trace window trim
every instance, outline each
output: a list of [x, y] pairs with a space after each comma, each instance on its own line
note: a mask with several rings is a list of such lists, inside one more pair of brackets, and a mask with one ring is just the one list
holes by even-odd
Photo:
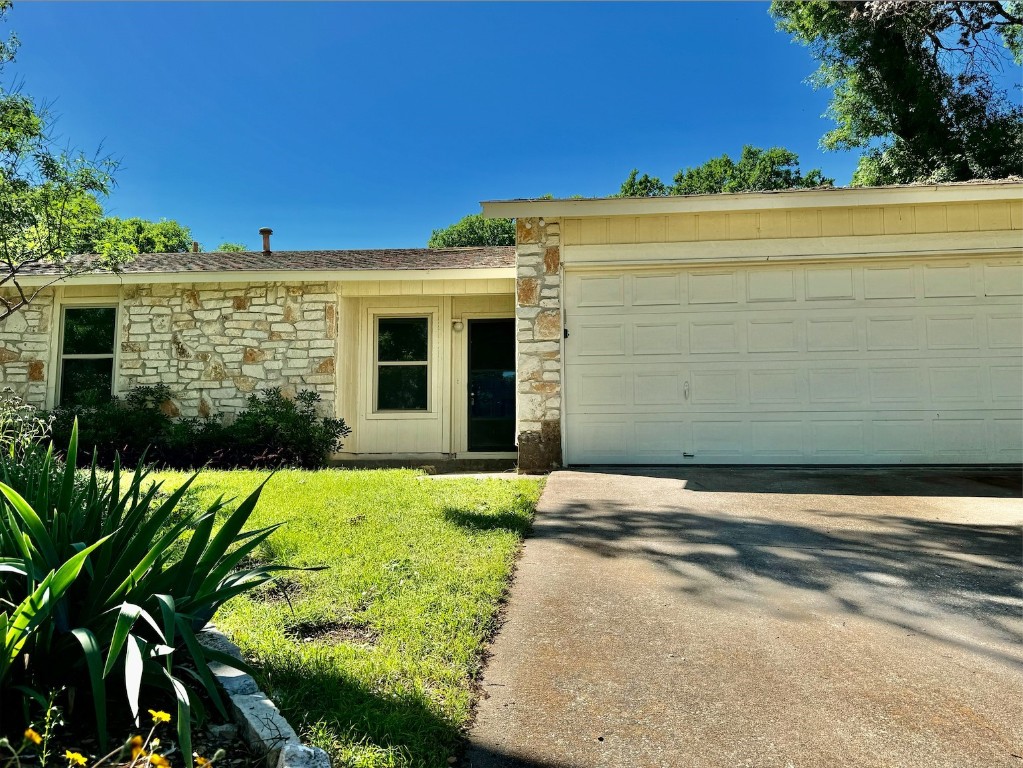
[[[372, 327], [371, 340], [372, 346], [373, 374], [371, 386], [372, 414], [386, 417], [397, 416], [423, 417], [434, 414], [433, 359], [432, 346], [434, 342], [433, 312], [384, 312], [372, 313]], [[379, 370], [381, 366], [392, 367], [425, 367], [427, 386], [426, 408], [421, 409], [380, 409], [379, 404]], [[424, 320], [427, 326], [426, 361], [379, 361], [379, 325], [381, 320], [390, 320], [392, 319], [417, 319]]]
[[[120, 310], [119, 303], [108, 298], [89, 301], [75, 301], [61, 302], [59, 309], [59, 319], [57, 339], [54, 390], [54, 406], [60, 406], [62, 397], [64, 359], [111, 359], [111, 373], [110, 392], [111, 396], [116, 395], [116, 390], [119, 360], [118, 330], [120, 326]], [[111, 353], [93, 354], [65, 354], [63, 348], [65, 338], [66, 316], [67, 309], [90, 309], [114, 309], [114, 329], [113, 349]]]

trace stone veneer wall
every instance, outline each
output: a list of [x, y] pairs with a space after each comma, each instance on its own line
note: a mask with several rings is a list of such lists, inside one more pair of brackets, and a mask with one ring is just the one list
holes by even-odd
[[289, 395], [306, 388], [321, 393], [323, 413], [333, 413], [336, 384], [335, 348], [337, 343], [338, 308], [337, 293], [325, 283], [264, 283], [236, 285], [218, 284], [126, 286], [122, 291], [120, 353], [118, 391], [123, 391], [137, 385], [168, 384], [174, 394], [176, 405], [181, 415], [200, 415], [241, 410], [250, 392], [278, 385]]
[[49, 356], [54, 295], [53, 290], [43, 292], [28, 306], [0, 322], [0, 387], [10, 387], [29, 404], [39, 408], [45, 408], [47, 391], [46, 370]]
[[546, 471], [561, 465], [561, 355], [563, 335], [561, 313], [560, 226], [558, 222], [527, 218], [516, 221], [517, 278], [516, 293], [518, 380], [517, 411], [518, 453], [519, 470], [525, 472]]
[[[136, 385], [168, 384], [175, 400], [168, 406], [172, 415], [200, 416], [241, 410], [249, 393], [278, 385], [289, 395], [303, 389], [316, 390], [322, 397], [321, 411], [333, 415], [336, 387], [335, 362], [339, 305], [335, 288], [325, 283], [256, 283], [252, 284], [156, 284], [124, 286], [109, 302], [119, 304], [118, 364], [116, 390], [122, 393]], [[11, 386], [32, 405], [45, 408], [50, 348], [58, 336], [50, 329], [54, 297], [52, 290], [41, 295], [34, 304], [0, 324], [0, 385]]]

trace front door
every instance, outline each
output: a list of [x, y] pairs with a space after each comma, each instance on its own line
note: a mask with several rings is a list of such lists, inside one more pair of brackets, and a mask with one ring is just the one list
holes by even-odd
[[478, 319], [468, 321], [468, 450], [476, 452], [511, 452], [515, 450], [515, 319]]

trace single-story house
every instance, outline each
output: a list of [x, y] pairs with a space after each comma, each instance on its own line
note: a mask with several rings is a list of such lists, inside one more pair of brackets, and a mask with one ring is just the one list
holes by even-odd
[[[117, 274], [95, 272], [71, 278], [43, 291], [37, 301], [0, 325], [0, 378], [46, 409], [97, 386], [119, 394], [136, 385], [164, 383], [172, 387], [175, 412], [189, 416], [237, 410], [250, 392], [269, 386], [318, 391], [326, 411], [345, 418], [354, 430], [338, 459], [517, 458], [522, 470], [591, 464], [1016, 464], [1023, 455], [1023, 182], [1004, 181], [874, 188], [801, 190], [682, 197], [496, 201], [482, 203], [485, 216], [516, 218], [516, 246], [437, 250], [273, 251], [266, 234], [262, 253], [142, 254]], [[38, 286], [51, 278], [37, 273], [22, 280]]]

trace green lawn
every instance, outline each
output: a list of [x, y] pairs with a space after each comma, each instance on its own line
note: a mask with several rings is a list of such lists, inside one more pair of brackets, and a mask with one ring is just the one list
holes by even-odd
[[[336, 767], [418, 766], [437, 768], [458, 752], [460, 735], [471, 714], [474, 684], [480, 672], [482, 648], [493, 630], [496, 611], [542, 485], [535, 479], [427, 479], [414, 471], [293, 471], [278, 472], [268, 483], [251, 522], [254, 527], [287, 521], [270, 539], [260, 559], [298, 566], [327, 566], [326, 571], [286, 573], [278, 585], [255, 596], [237, 599], [214, 619], [265, 674], [268, 693], [308, 741], [329, 751]], [[210, 471], [201, 473], [193, 498], [205, 506], [221, 495], [243, 498], [268, 474], [254, 471]], [[168, 488], [180, 484], [185, 474], [168, 472], [157, 475]]]

